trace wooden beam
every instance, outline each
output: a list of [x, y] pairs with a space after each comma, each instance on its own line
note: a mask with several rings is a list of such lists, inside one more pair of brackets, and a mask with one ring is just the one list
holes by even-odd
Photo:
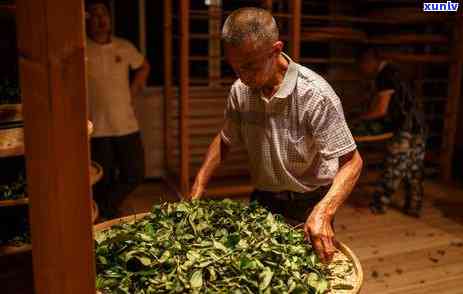
[[146, 36], [146, 1], [144, 0], [139, 0], [139, 6], [138, 4], [139, 12], [139, 44], [140, 50], [145, 57], [147, 53]]
[[300, 56], [301, 30], [301, 11], [302, 7], [301, 0], [290, 0], [291, 10], [291, 16], [290, 35], [291, 37], [290, 46], [291, 58], [298, 63]]
[[180, 157], [181, 160], [180, 165], [180, 190], [184, 198], [189, 192], [189, 163], [190, 159], [189, 144], [189, 130], [188, 126], [189, 106], [189, 29], [189, 0], [181, 0], [180, 3], [180, 148], [181, 152]]
[[164, 95], [164, 161], [165, 169], [169, 172], [172, 164], [170, 162], [172, 158], [173, 144], [171, 134], [170, 121], [173, 110], [172, 106], [173, 94], [173, 61], [172, 38], [172, 0], [165, 0], [163, 4], [164, 20], [164, 30], [163, 41], [164, 57], [163, 61], [164, 65], [164, 87], [163, 89]]
[[94, 264], [89, 171], [89, 147], [87, 133], [87, 91], [86, 86], [84, 13], [83, 0], [17, 0], [17, 11], [18, 39], [21, 91], [26, 98], [23, 102], [26, 160], [29, 199], [30, 203], [30, 218], [33, 252], [33, 265], [35, 294], [61, 294], [66, 293], [95, 294], [95, 268]]
[[451, 59], [454, 61], [450, 63], [449, 76], [451, 80], [449, 82], [449, 89], [448, 91], [449, 95], [446, 107], [444, 127], [443, 134], [444, 134], [441, 154], [442, 176], [444, 180], [448, 181], [452, 179], [453, 162], [453, 158], [456, 140], [459, 103], [461, 99], [461, 86], [463, 74], [463, 57], [460, 52], [463, 52], [463, 21], [461, 16], [460, 16], [454, 27], [454, 33], [452, 53]]

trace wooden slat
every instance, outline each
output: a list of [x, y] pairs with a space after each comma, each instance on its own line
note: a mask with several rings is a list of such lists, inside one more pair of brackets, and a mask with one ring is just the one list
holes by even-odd
[[391, 45], [410, 44], [446, 44], [449, 42], [448, 37], [443, 35], [423, 34], [422, 35], [416, 34], [395, 34], [393, 35], [389, 35], [377, 36], [368, 38], [368, 43], [373, 44]]
[[180, 3], [180, 144], [181, 148], [180, 179], [180, 190], [184, 198], [189, 192], [189, 179], [190, 175], [189, 170], [190, 159], [189, 148], [189, 130], [188, 126], [189, 106], [189, 41], [190, 36], [189, 29], [189, 0], [181, 0]]
[[164, 66], [164, 123], [164, 163], [166, 168], [168, 169], [170, 165], [169, 160], [172, 158], [171, 153], [173, 143], [171, 137], [171, 129], [169, 126], [169, 122], [171, 119], [171, 114], [173, 111], [172, 102], [173, 104], [173, 78], [172, 73], [173, 69], [172, 54], [173, 56], [172, 49], [172, 0], [165, 0], [163, 5], [164, 15], [164, 20], [163, 27], [164, 31], [163, 38], [164, 53], [165, 55], [163, 60]]
[[54, 0], [17, 0], [18, 45], [20, 54], [20, 83], [23, 96], [28, 98], [23, 100], [27, 180], [30, 205], [30, 219], [33, 250], [33, 258], [35, 294], [61, 294], [66, 293], [95, 294], [95, 265], [93, 251], [93, 245], [89, 172], [89, 148], [87, 134], [86, 86], [84, 13], [83, 1], [77, 0], [64, 1]]
[[398, 61], [406, 63], [444, 63], [449, 62], [449, 58], [447, 55], [439, 54], [417, 54], [394, 52], [382, 52], [381, 55], [382, 58], [394, 61]]
[[32, 246], [29, 244], [23, 244], [25, 245], [18, 246], [10, 245], [6, 245], [0, 246], [0, 257], [13, 255], [20, 254], [26, 252], [28, 252], [32, 250]]
[[291, 20], [290, 29], [291, 40], [290, 47], [291, 56], [294, 61], [298, 62], [300, 57], [300, 52], [301, 30], [301, 10], [302, 5], [301, 0], [294, 0], [290, 2], [292, 16]]
[[9, 200], [0, 200], [0, 207], [13, 206], [23, 205], [27, 205], [29, 203], [29, 199], [27, 198], [19, 198], [21, 199]]
[[300, 58], [300, 63], [303, 64], [352, 64], [356, 61], [354, 59], [348, 58]]
[[[208, 62], [209, 72], [209, 86], [217, 86], [220, 84], [221, 68], [221, 43], [220, 39], [211, 38], [209, 41], [209, 45], [208, 52], [209, 56]], [[221, 15], [221, 7], [218, 3], [214, 2], [209, 5], [208, 12], [210, 17], [209, 20], [209, 34], [212, 35], [221, 34], [221, 22], [222, 24]]]

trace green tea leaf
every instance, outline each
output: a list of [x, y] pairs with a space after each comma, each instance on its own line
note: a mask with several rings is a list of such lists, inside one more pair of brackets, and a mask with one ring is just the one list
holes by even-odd
[[203, 283], [202, 275], [202, 271], [198, 270], [193, 273], [190, 280], [190, 284], [193, 289], [199, 289], [202, 287]]
[[270, 284], [273, 276], [273, 272], [267, 267], [266, 266], [259, 276], [260, 280], [259, 289], [261, 290], [265, 290]]

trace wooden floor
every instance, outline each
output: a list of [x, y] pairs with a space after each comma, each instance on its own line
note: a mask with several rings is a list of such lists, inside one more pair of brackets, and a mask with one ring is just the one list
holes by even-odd
[[[418, 294], [429, 293], [450, 294], [463, 293], [463, 188], [451, 188], [442, 184], [428, 181], [425, 185], [426, 200], [423, 218], [417, 219], [404, 215], [397, 209], [390, 209], [387, 214], [379, 216], [373, 215], [366, 209], [372, 188], [367, 185], [360, 185], [355, 191], [347, 203], [336, 216], [336, 228], [337, 238], [347, 244], [360, 258], [365, 274], [365, 280], [361, 294], [397, 293]], [[123, 206], [124, 214], [146, 211], [155, 203], [162, 201], [178, 201], [163, 183], [148, 183], [138, 188], [127, 200]], [[394, 198], [399, 205], [402, 196], [399, 192]], [[246, 199], [245, 195], [241, 195], [240, 199]]]

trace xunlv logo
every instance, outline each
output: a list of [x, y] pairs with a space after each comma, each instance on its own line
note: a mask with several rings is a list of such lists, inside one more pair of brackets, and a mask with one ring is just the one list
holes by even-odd
[[458, 11], [459, 3], [453, 3], [452, 1], [448, 1], [445, 3], [440, 2], [438, 3], [423, 3], [423, 11], [428, 12], [454, 12]]

